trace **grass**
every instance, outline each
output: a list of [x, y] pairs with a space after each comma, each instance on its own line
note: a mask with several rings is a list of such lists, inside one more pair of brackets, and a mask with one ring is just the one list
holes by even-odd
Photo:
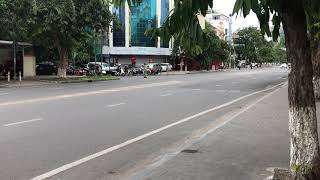
[[74, 77], [70, 76], [66, 78], [53, 78], [45, 80], [43, 81], [52, 82], [57, 82], [57, 83], [61, 82], [61, 83], [65, 82], [69, 82], [86, 81], [93, 81], [110, 80], [114, 80], [118, 79], [117, 77], [109, 75], [97, 75], [95, 76], [88, 76], [78, 77]]

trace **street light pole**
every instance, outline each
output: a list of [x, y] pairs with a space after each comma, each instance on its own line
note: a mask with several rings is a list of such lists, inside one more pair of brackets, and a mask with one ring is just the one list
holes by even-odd
[[14, 57], [13, 55], [14, 59], [14, 75], [13, 76], [15, 81], [16, 79], [16, 70], [17, 66], [16, 51], [16, 40], [14, 40], [13, 43], [13, 51]]

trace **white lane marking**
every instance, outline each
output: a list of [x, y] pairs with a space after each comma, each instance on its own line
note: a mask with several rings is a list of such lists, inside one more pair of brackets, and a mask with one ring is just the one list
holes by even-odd
[[85, 92], [70, 94], [60, 95], [48, 97], [31, 99], [16, 101], [12, 101], [0, 103], [0, 106], [16, 105], [20, 104], [31, 103], [47, 101], [50, 101], [64, 99], [76, 97], [88, 96], [93, 95], [103, 94], [122, 91], [127, 91], [137, 89], [149, 88], [154, 87], [164, 86], [171, 85], [175, 85], [181, 83], [181, 81], [166, 81], [168, 82], [153, 83], [140, 85], [123, 87], [112, 89], [101, 90], [95, 91]]
[[120, 103], [116, 104], [108, 105], [108, 107], [115, 107], [127, 104], [125, 103]]
[[39, 121], [42, 121], [44, 119], [40, 118], [36, 118], [38, 119], [33, 119], [19, 122], [11, 123], [2, 125], [6, 127], [12, 126], [15, 126], [28, 123]]
[[202, 89], [190, 89], [193, 91], [200, 91]]
[[231, 90], [228, 92], [233, 93], [240, 93], [242, 91], [238, 90]]
[[213, 111], [226, 107], [244, 99], [259, 93], [265, 92], [282, 85], [282, 83], [267, 89], [266, 89], [254, 92], [250, 94], [241, 97], [226, 103], [212, 108], [201, 112], [197, 114], [190, 116], [171, 124], [165, 126], [147, 133], [142, 135], [126, 141], [122, 143], [106, 149], [96, 153], [75, 161], [68, 164], [66, 164], [58, 168], [45, 173], [31, 179], [32, 180], [43, 180], [47, 178], [51, 177], [60, 173], [66, 171], [79, 165], [82, 164], [99, 157], [110, 153], [114, 151], [127, 146], [134, 143], [151, 136], [159, 133], [165, 130], [178, 125], [189, 121], [193, 119], [201, 116]]
[[[279, 86], [282, 88], [280, 88], [272, 91], [250, 104], [245, 107], [236, 113], [222, 119], [217, 122], [214, 122], [208, 125], [206, 129], [205, 127], [203, 132], [202, 128], [199, 132], [202, 132], [199, 134], [195, 133], [192, 138], [187, 138], [190, 140], [185, 141], [185, 143], [176, 148], [175, 147], [175, 151], [167, 152], [155, 158], [155, 159], [152, 163], [147, 165], [148, 166], [143, 167], [143, 170], [137, 172], [124, 179], [145, 179], [143, 175], [148, 174], [165, 163], [172, 159], [180, 153], [183, 149], [187, 149], [188, 148], [193, 144], [197, 142], [198, 142], [206, 137], [210, 134], [213, 133], [228, 123], [232, 121], [237, 117], [246, 112], [263, 100], [270, 96], [284, 87]], [[237, 163], [232, 163], [233, 166]]]
[[173, 94], [172, 93], [168, 93], [168, 94], [159, 95], [162, 97], [172, 96]]
[[215, 92], [220, 93], [224, 93], [228, 91], [226, 90], [215, 90]]
[[51, 89], [55, 90], [63, 90], [65, 88], [61, 87], [56, 87]]
[[0, 96], [7, 95], [10, 93], [0, 93]]
[[223, 85], [216, 85], [216, 87], [221, 87]]

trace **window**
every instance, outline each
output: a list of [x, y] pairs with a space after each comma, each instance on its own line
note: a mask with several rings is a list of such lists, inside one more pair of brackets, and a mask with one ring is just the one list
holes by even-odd
[[113, 32], [113, 46], [118, 47], [124, 47], [125, 45], [125, 9], [124, 7], [121, 7], [117, 8], [113, 8], [113, 14], [117, 16], [118, 17], [119, 27], [115, 27], [115, 22], [113, 26], [114, 27]]
[[156, 40], [153, 38], [148, 37], [144, 34], [147, 29], [154, 28], [156, 27], [156, 0], [143, 0], [139, 6], [137, 6], [131, 7], [132, 11], [131, 12], [130, 22], [131, 32], [131, 46], [154, 47], [156, 47]]
[[[162, 26], [163, 24], [167, 18], [169, 14], [169, 0], [161, 0], [161, 18], [160, 20]], [[161, 40], [161, 47], [168, 48], [169, 46], [169, 41], [165, 41]]]

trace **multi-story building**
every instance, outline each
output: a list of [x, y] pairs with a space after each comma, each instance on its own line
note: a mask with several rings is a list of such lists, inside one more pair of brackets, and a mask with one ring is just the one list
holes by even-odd
[[173, 7], [173, 0], [143, 0], [138, 6], [130, 7], [127, 4], [122, 7], [111, 7], [112, 12], [118, 17], [119, 21], [120, 27], [116, 28], [110, 28], [109, 37], [109, 45], [104, 47], [102, 53], [106, 56], [110, 55], [113, 62], [123, 64], [130, 64], [133, 59], [135, 60], [137, 64], [156, 62], [163, 62], [168, 60], [168, 58], [171, 54], [171, 43], [162, 41], [160, 38], [150, 38], [145, 35], [145, 31], [151, 28], [160, 27], [168, 16], [170, 11]]
[[218, 37], [219, 35], [220, 39], [222, 39], [228, 42], [228, 43], [232, 43], [232, 32], [231, 28], [232, 24], [232, 21], [230, 17], [225, 15], [221, 13], [218, 13], [210, 9], [209, 9], [205, 18], [208, 23], [212, 25]]

